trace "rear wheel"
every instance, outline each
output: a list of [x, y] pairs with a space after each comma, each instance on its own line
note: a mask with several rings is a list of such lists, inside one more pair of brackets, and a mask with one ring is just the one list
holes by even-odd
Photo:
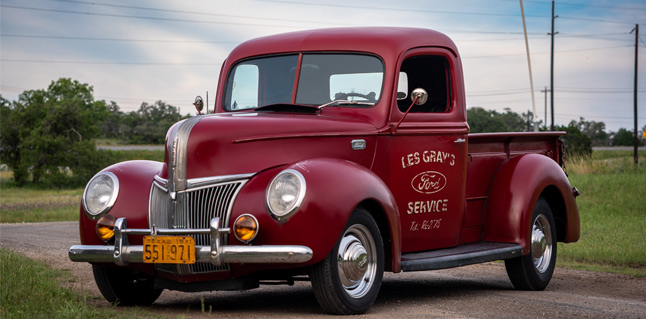
[[548, 203], [543, 197], [539, 197], [533, 212], [531, 228], [530, 251], [528, 255], [506, 260], [505, 264], [508, 276], [516, 289], [523, 290], [544, 290], [550, 281], [554, 271], [557, 252], [557, 242], [556, 229], [552, 212]]
[[384, 260], [384, 249], [380, 233], [376, 223], [370, 214], [364, 208], [357, 208], [352, 214], [344, 231], [335, 246], [326, 258], [317, 264], [311, 269], [310, 276], [314, 293], [319, 303], [324, 310], [332, 314], [340, 314], [344, 315], [365, 313], [374, 302], [378, 294], [383, 276]]
[[96, 283], [100, 291], [106, 300], [115, 305], [124, 306], [145, 306], [150, 305], [159, 297], [164, 289], [154, 288], [154, 280], [152, 276], [134, 272], [130, 269], [115, 267], [111, 267], [100, 265], [93, 265], [93, 271]]

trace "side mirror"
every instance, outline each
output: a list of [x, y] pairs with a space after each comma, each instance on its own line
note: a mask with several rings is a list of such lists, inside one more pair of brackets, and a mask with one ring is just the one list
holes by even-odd
[[197, 110], [200, 115], [201, 115], [201, 111], [203, 110], [204, 104], [203, 100], [201, 96], [197, 96], [195, 99], [195, 101], [193, 104]]
[[426, 103], [428, 99], [428, 95], [427, 91], [421, 88], [417, 88], [412, 91], [411, 95], [411, 99], [416, 102], [414, 103], [417, 105], [422, 105]]

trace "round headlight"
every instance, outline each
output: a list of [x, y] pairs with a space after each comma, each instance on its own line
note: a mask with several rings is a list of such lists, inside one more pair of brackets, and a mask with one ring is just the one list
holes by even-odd
[[306, 190], [306, 184], [303, 175], [298, 171], [291, 169], [287, 169], [278, 174], [272, 181], [267, 189], [266, 196], [267, 205], [270, 211], [277, 220], [283, 220], [289, 218], [292, 214], [296, 212], [302, 203]]
[[110, 172], [102, 172], [94, 176], [87, 185], [83, 193], [82, 202], [83, 207], [88, 217], [94, 220], [99, 218], [110, 210], [116, 201], [119, 189], [119, 183], [116, 175]]

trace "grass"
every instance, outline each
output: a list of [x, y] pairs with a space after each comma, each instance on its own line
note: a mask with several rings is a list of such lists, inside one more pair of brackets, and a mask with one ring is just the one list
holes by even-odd
[[[13, 184], [12, 180], [12, 172], [4, 171], [0, 173], [0, 223], [42, 222], [63, 221], [72, 221], [78, 219], [81, 199], [83, 188], [67, 189], [43, 189], [35, 186], [27, 187], [18, 187]], [[119, 161], [135, 160], [146, 160], [163, 161], [164, 157], [164, 150], [129, 150], [127, 151], [111, 151]]]
[[83, 189], [61, 189], [45, 190], [32, 188], [2, 187], [0, 199], [0, 223], [42, 222], [57, 221], [66, 221], [77, 220], [79, 216], [79, 210]]
[[113, 308], [98, 307], [87, 304], [87, 299], [81, 291], [59, 284], [63, 281], [68, 280], [71, 276], [61, 270], [53, 269], [46, 265], [29, 259], [23, 256], [0, 248], [0, 312], [4, 318], [114, 318], [121, 315]]
[[646, 188], [644, 184], [646, 180], [646, 151], [639, 152], [639, 165], [634, 165], [632, 151], [594, 151], [592, 157], [574, 159], [567, 164], [570, 182], [580, 190], [581, 194], [577, 199], [581, 221], [581, 237], [578, 243], [559, 245], [558, 266], [565, 267], [627, 274], [646, 278], [646, 245], [643, 231], [646, 227]]
[[[640, 152], [640, 164], [636, 167], [632, 162], [632, 151], [594, 151], [591, 158], [571, 159], [567, 164], [570, 182], [583, 193], [577, 200], [581, 219], [581, 237], [578, 243], [560, 245], [557, 266], [579, 269], [627, 274], [646, 278], [646, 249], [643, 232], [646, 226], [646, 152]], [[2, 318], [113, 318], [117, 317], [152, 318], [157, 316], [146, 312], [141, 308], [116, 308], [95, 303], [80, 290], [70, 286], [71, 275], [63, 270], [53, 269], [41, 263], [0, 248], [0, 313]], [[14, 222], [77, 220], [82, 189], [50, 190], [27, 188], [7, 187], [6, 183], [0, 183], [0, 223]], [[10, 179], [10, 173], [0, 172], [0, 181]], [[142, 158], [140, 153], [135, 158]]]
[[[646, 180], [646, 151], [640, 151], [640, 165], [633, 165], [633, 151], [614, 151], [594, 151], [592, 157], [571, 159], [567, 163], [568, 174], [572, 185], [577, 187], [582, 195], [577, 198], [581, 220], [581, 237], [578, 243], [559, 245], [558, 266], [583, 269], [617, 272], [646, 277], [646, 245], [643, 239], [643, 231], [646, 227], [646, 188], [644, 184]], [[78, 219], [80, 200], [83, 189], [44, 190], [33, 188], [18, 188], [0, 182], [0, 223], [63, 221], [73, 221]], [[159, 160], [163, 159], [163, 151], [119, 151], [125, 159], [146, 159]], [[9, 173], [3, 171], [0, 175], [0, 180], [5, 180], [10, 177]]]
[[142, 160], [163, 161], [164, 159], [164, 150], [126, 150], [122, 151], [113, 150], [109, 151], [115, 154], [118, 162], [130, 160]]

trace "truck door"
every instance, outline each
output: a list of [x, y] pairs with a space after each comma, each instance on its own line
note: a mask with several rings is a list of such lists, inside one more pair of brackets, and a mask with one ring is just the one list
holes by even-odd
[[[411, 50], [404, 56], [400, 65], [397, 104], [393, 106], [391, 113], [391, 123], [393, 130], [390, 140], [390, 186], [396, 198], [400, 214], [402, 239], [402, 252], [421, 251], [456, 246], [458, 242], [464, 212], [467, 141], [467, 129], [460, 60], [451, 52], [438, 48]], [[429, 94], [426, 104], [412, 106], [411, 91], [421, 87]]]

